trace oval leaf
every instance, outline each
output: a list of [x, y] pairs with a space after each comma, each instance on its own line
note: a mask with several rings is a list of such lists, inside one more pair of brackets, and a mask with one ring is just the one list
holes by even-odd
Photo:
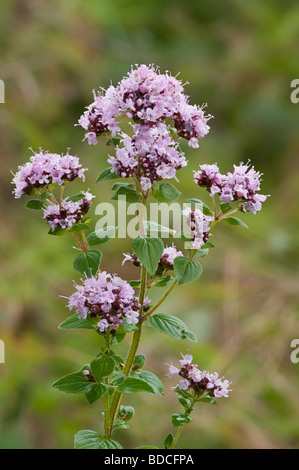
[[154, 275], [158, 267], [158, 264], [163, 252], [164, 246], [163, 241], [159, 238], [152, 238], [148, 237], [144, 238], [137, 236], [133, 241], [133, 249], [137, 257], [142, 263], [148, 271], [150, 275]]
[[202, 273], [202, 268], [200, 264], [196, 261], [192, 259], [185, 257], [177, 257], [174, 261], [174, 271], [177, 278], [178, 278], [179, 284], [191, 283], [200, 277]]
[[187, 338], [192, 341], [197, 341], [195, 335], [189, 330], [184, 322], [178, 318], [172, 315], [164, 314], [156, 314], [148, 318], [147, 323], [149, 327], [153, 327], [165, 334], [173, 338], [181, 340]]
[[92, 249], [87, 251], [86, 253], [82, 253], [78, 255], [75, 259], [73, 264], [75, 269], [82, 275], [86, 274], [88, 278], [92, 275], [96, 275], [101, 261], [102, 254], [100, 250], [96, 249]]
[[122, 449], [122, 446], [118, 442], [111, 439], [104, 439], [101, 435], [94, 431], [88, 430], [83, 430], [78, 432], [75, 436], [74, 448], [77, 449]]
[[102, 182], [119, 178], [119, 176], [115, 173], [113, 172], [111, 167], [107, 167], [109, 168], [104, 169], [99, 175], [96, 181], [96, 183], [98, 183]]
[[120, 385], [117, 387], [117, 391], [121, 393], [131, 393], [146, 392], [154, 394], [156, 393], [152, 386], [143, 380], [138, 378], [131, 378], [129, 377]]
[[92, 387], [92, 383], [88, 381], [87, 377], [86, 377], [81, 370], [80, 372], [72, 373], [65, 376], [60, 379], [53, 384], [53, 388], [66, 393], [86, 393], [90, 391]]
[[90, 365], [91, 371], [96, 381], [99, 382], [104, 378], [109, 376], [114, 370], [115, 366], [115, 362], [113, 358], [108, 356], [102, 355], [98, 356], [94, 361], [92, 361]]

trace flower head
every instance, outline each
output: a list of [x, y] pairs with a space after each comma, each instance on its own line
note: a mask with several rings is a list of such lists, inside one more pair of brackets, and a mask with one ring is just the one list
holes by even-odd
[[234, 165], [234, 172], [229, 172], [225, 175], [221, 174], [217, 165], [201, 165], [200, 171], [194, 173], [194, 182], [200, 186], [206, 187], [212, 196], [219, 194], [219, 200], [228, 203], [238, 201], [241, 206], [241, 210], [245, 212], [248, 211], [255, 213], [261, 210], [263, 201], [264, 203], [268, 196], [259, 194], [261, 179], [262, 174], [254, 169], [249, 163], [246, 164]]
[[72, 227], [72, 225], [82, 220], [84, 215], [88, 212], [89, 209], [92, 204], [91, 199], [95, 197], [90, 192], [85, 192], [83, 198], [75, 202], [67, 199], [64, 199], [58, 204], [49, 205], [44, 211], [44, 215], [53, 232], [57, 227], [61, 227], [63, 229]]
[[138, 323], [139, 311], [139, 305], [138, 300], [134, 295], [134, 290], [129, 283], [118, 276], [109, 274], [105, 270], [97, 275], [83, 280], [81, 285], [75, 284], [76, 292], [69, 297], [68, 305], [69, 309], [75, 308], [77, 313], [79, 313], [79, 318], [96, 317], [99, 319], [98, 325], [99, 331], [103, 332], [110, 328], [113, 330], [117, 329], [123, 322], [125, 318], [128, 323]]
[[200, 249], [207, 241], [209, 237], [210, 227], [211, 223], [214, 221], [214, 217], [205, 215], [199, 208], [195, 208], [193, 211], [190, 207], [186, 206], [182, 212], [186, 219], [189, 226], [191, 230], [191, 244], [194, 249]]
[[169, 365], [169, 370], [168, 377], [171, 378], [175, 375], [178, 375], [181, 379], [178, 385], [178, 389], [193, 391], [197, 395], [201, 396], [203, 394], [218, 398], [221, 397], [228, 397], [228, 393], [231, 391], [228, 387], [232, 384], [227, 380], [223, 380], [223, 376], [220, 380], [218, 372], [211, 374], [206, 371], [199, 370], [197, 365], [192, 363], [193, 359], [191, 355], [185, 355], [181, 361], [180, 359], [181, 368], [179, 369], [172, 365]]
[[68, 151], [65, 155], [54, 154], [40, 150], [41, 151], [35, 153], [26, 164], [18, 167], [18, 171], [14, 176], [12, 183], [16, 186], [13, 192], [16, 198], [20, 198], [23, 194], [30, 193], [31, 190], [41, 188], [53, 183], [61, 185], [68, 181], [72, 181], [79, 176], [84, 182], [85, 178], [84, 173], [87, 169], [82, 167], [78, 157], [70, 155]]
[[144, 190], [150, 189], [151, 185], [162, 179], [170, 179], [174, 177], [179, 169], [187, 165], [185, 157], [179, 148], [178, 143], [171, 139], [169, 128], [163, 123], [158, 123], [152, 126], [137, 124], [133, 126], [133, 137], [123, 133], [121, 136], [121, 142], [122, 146], [117, 146], [115, 156], [110, 156], [108, 160], [112, 167], [114, 172], [122, 177], [128, 177], [133, 175], [133, 173], [140, 177], [141, 185]]

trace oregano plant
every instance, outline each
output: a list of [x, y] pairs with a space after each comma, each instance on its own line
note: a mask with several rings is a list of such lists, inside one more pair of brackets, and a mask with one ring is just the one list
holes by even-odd
[[[180, 144], [185, 139], [194, 150], [199, 147], [198, 141], [208, 134], [210, 115], [206, 115], [203, 107], [191, 105], [180, 80], [151, 66], [140, 65], [133, 68], [118, 84], [94, 94], [94, 100], [80, 118], [78, 125], [85, 129], [85, 137], [90, 145], [96, 145], [99, 138], [106, 138], [109, 151], [108, 166], [98, 176], [96, 183], [111, 181], [114, 201], [125, 200], [127, 204], [135, 204], [138, 215], [138, 230], [132, 240], [132, 250], [119, 261], [132, 263], [140, 273], [136, 280], [124, 280], [116, 274], [101, 270], [102, 253], [99, 247], [117, 235], [117, 226], [107, 226], [92, 230], [90, 211], [95, 196], [88, 189], [72, 195], [72, 183], [76, 178], [84, 182], [86, 169], [70, 151], [63, 155], [41, 150], [34, 152], [28, 163], [19, 167], [13, 179], [15, 197], [32, 196], [25, 206], [29, 209], [41, 211], [50, 235], [59, 236], [69, 234], [77, 251], [72, 265], [77, 273], [73, 294], [67, 298], [67, 306], [73, 313], [59, 325], [60, 329], [86, 329], [99, 336], [99, 349], [88, 364], [78, 364], [77, 369], [58, 379], [52, 386], [58, 391], [73, 394], [84, 394], [89, 404], [102, 400], [104, 409], [102, 429], [80, 431], [75, 435], [74, 446], [79, 449], [121, 449], [122, 445], [113, 438], [113, 430], [126, 430], [135, 412], [132, 406], [126, 405], [126, 394], [144, 393], [163, 396], [164, 384], [154, 372], [145, 369], [145, 357], [142, 353], [141, 339], [144, 327], [148, 327], [152, 333], [159, 332], [177, 340], [195, 342], [197, 334], [189, 329], [183, 318], [178, 318], [165, 310], [164, 302], [177, 286], [198, 281], [202, 273], [200, 258], [207, 256], [215, 246], [211, 239], [216, 224], [223, 221], [233, 225], [248, 226], [236, 216], [237, 212], [258, 212], [267, 196], [260, 194], [261, 175], [248, 163], [235, 165], [232, 171], [222, 175], [217, 164], [202, 164], [193, 176], [194, 198], [186, 200], [180, 211], [184, 229], [178, 232], [147, 217], [147, 209], [153, 202], [168, 206], [182, 196], [178, 188], [177, 172], [188, 164]], [[194, 363], [192, 355], [186, 352], [180, 360], [180, 367], [169, 364], [168, 379], [178, 375], [178, 382], [174, 388], [181, 409], [172, 415], [169, 424], [172, 428], [160, 448], [171, 449], [176, 447], [182, 428], [192, 422], [191, 413], [200, 402], [214, 405], [231, 391], [230, 382]], [[118, 344], [128, 335], [132, 339], [126, 358], [118, 355]], [[167, 235], [184, 243], [183, 251], [177, 249], [174, 243], [163, 243]], [[210, 194], [211, 204], [205, 204], [199, 199], [201, 187]], [[162, 292], [159, 300], [154, 304], [149, 297], [153, 288], [159, 288]]]

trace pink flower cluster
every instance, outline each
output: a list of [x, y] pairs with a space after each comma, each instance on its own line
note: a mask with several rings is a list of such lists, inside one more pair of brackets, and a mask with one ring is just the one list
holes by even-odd
[[[169, 247], [165, 247], [161, 257], [159, 261], [158, 265], [160, 269], [173, 269], [173, 265], [175, 257], [179, 257], [184, 256], [182, 252], [177, 250], [173, 244]], [[136, 266], [141, 266], [141, 262], [140, 261], [137, 257], [135, 253], [131, 254], [126, 254], [124, 253], [125, 258], [124, 259], [122, 264], [123, 264], [127, 261], [133, 262], [132, 263]]]
[[61, 227], [63, 229], [67, 228], [71, 228], [73, 224], [79, 222], [87, 213], [89, 209], [92, 204], [91, 199], [95, 197], [90, 192], [85, 192], [83, 198], [79, 200], [74, 202], [66, 199], [64, 199], [58, 204], [54, 204], [47, 207], [44, 211], [44, 216], [45, 217], [53, 232], [57, 227]]
[[207, 123], [211, 116], [205, 116], [203, 109], [189, 104], [188, 97], [184, 93], [182, 82], [168, 73], [161, 74], [157, 67], [142, 65], [131, 69], [130, 73], [119, 82], [116, 88], [112, 86], [102, 93], [94, 96], [94, 101], [80, 118], [79, 123], [87, 132], [85, 136], [91, 144], [97, 144], [97, 136], [110, 131], [114, 137], [119, 130], [116, 118], [125, 113], [128, 118], [145, 125], [152, 125], [168, 118], [172, 118], [180, 136], [188, 140], [191, 147], [198, 147], [198, 139], [203, 137], [210, 131]]
[[79, 118], [79, 124], [87, 131], [85, 136], [90, 144], [97, 144], [97, 137], [102, 134], [110, 134], [114, 136], [120, 132], [119, 124], [117, 118], [123, 115], [134, 121], [132, 137], [124, 133], [120, 134], [122, 146], [116, 146], [116, 157], [110, 157], [108, 161], [112, 166], [114, 172], [122, 177], [130, 177], [135, 174], [139, 179], [143, 190], [147, 191], [153, 184], [162, 179], [172, 179], [181, 167], [186, 166], [187, 162], [177, 143], [172, 139], [170, 127], [163, 122], [166, 119], [171, 119], [179, 137], [186, 139], [191, 147], [198, 148], [198, 139], [204, 137], [210, 129], [207, 123], [211, 116], [204, 113], [203, 108], [189, 104], [189, 98], [184, 93], [182, 82], [168, 73], [161, 74], [159, 70], [151, 66], [141, 65], [131, 69], [127, 76], [122, 79], [116, 87], [110, 86], [106, 91], [102, 90], [99, 95], [94, 95], [94, 102], [88, 106], [87, 111]]
[[112, 167], [114, 172], [123, 177], [129, 177], [135, 174], [140, 177], [141, 185], [144, 190], [150, 189], [151, 185], [162, 179], [172, 179], [176, 174], [177, 170], [187, 165], [187, 162], [184, 155], [180, 150], [177, 142], [172, 140], [167, 126], [163, 123], [158, 123], [151, 126], [136, 124], [133, 127], [133, 138], [126, 134], [122, 134], [121, 142], [123, 146], [117, 146], [115, 158], [111, 156], [108, 160]]
[[86, 170], [80, 163], [78, 157], [72, 156], [68, 152], [64, 155], [55, 154], [41, 151], [35, 153], [26, 164], [18, 167], [18, 171], [14, 176], [12, 183], [16, 186], [13, 191], [15, 198], [20, 198], [23, 194], [28, 193], [33, 189], [44, 187], [52, 183], [57, 183], [59, 186], [68, 181], [72, 181], [78, 177], [84, 181], [85, 177], [84, 174]]
[[201, 165], [200, 171], [194, 173], [194, 183], [207, 188], [211, 196], [218, 194], [219, 196], [219, 200], [228, 203], [236, 201], [241, 202], [241, 210], [245, 212], [248, 211], [255, 213], [261, 210], [263, 201], [264, 203], [268, 196], [257, 193], [260, 189], [261, 173], [254, 170], [254, 167], [250, 167], [249, 163], [245, 164], [241, 163], [240, 165], [234, 165], [234, 171], [223, 175], [219, 171], [217, 164], [209, 165]]
[[212, 375], [206, 371], [199, 370], [197, 364], [192, 364], [193, 356], [188, 354], [184, 356], [182, 355], [183, 360], [180, 360], [181, 368], [179, 369], [171, 364], [169, 367], [169, 373], [167, 374], [170, 379], [175, 375], [179, 375], [181, 379], [178, 385], [180, 390], [194, 390], [195, 393], [201, 395], [205, 393], [210, 396], [218, 398], [223, 397], [228, 397], [229, 387], [232, 383], [227, 380], [219, 379], [219, 374], [215, 371]]
[[214, 221], [214, 217], [205, 215], [200, 209], [196, 208], [193, 211], [190, 207], [186, 206], [182, 212], [186, 219], [189, 226], [191, 230], [191, 237], [192, 237], [190, 242], [193, 248], [198, 250], [208, 241], [211, 223]]
[[78, 314], [79, 312], [79, 318], [87, 318], [88, 315], [92, 317], [99, 317], [98, 327], [99, 331], [103, 332], [110, 328], [115, 331], [123, 322], [125, 318], [129, 324], [138, 323], [139, 319], [139, 310], [140, 306], [136, 297], [134, 297], [134, 290], [129, 283], [117, 276], [103, 271], [97, 275], [83, 280], [83, 285], [79, 285], [75, 284], [76, 292], [70, 296], [68, 306], [70, 310], [75, 307]]

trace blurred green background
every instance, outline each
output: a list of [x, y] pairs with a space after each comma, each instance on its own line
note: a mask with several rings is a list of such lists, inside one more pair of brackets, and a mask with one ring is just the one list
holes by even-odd
[[[29, 159], [31, 146], [61, 153], [69, 147], [89, 169], [84, 187], [97, 195], [97, 203], [108, 199], [112, 196], [109, 183], [94, 186], [96, 175], [107, 166], [107, 153], [112, 150], [101, 143], [95, 147], [82, 143], [83, 131], [73, 125], [92, 99], [92, 89], [118, 82], [134, 63], [153, 63], [180, 76], [193, 103], [208, 103], [208, 112], [216, 116], [211, 122], [211, 131], [196, 150], [184, 146], [190, 164], [178, 174], [185, 197], [207, 198], [205, 192], [192, 184], [192, 172], [201, 163], [218, 163], [224, 173], [234, 164], [249, 158], [264, 175], [262, 192], [271, 195], [260, 214], [243, 216], [251, 230], [219, 225], [214, 234], [215, 249], [203, 261], [204, 273], [199, 281], [176, 289], [161, 311], [178, 315], [197, 333], [198, 343], [178, 342], [151, 330], [146, 330], [140, 352], [147, 354], [147, 369], [154, 371], [165, 382], [165, 399], [143, 394], [124, 400], [137, 408], [130, 430], [116, 433], [115, 438], [130, 448], [146, 444], [161, 445], [162, 440], [172, 429], [169, 416], [180, 409], [171, 387], [176, 384], [165, 377], [168, 362], [177, 362], [180, 352], [193, 354], [200, 368], [218, 372], [233, 381], [233, 392], [216, 407], [205, 405], [197, 408], [179, 443], [180, 448], [299, 448], [299, 366], [290, 362], [290, 341], [299, 336], [298, 264], [299, 260], [298, 213], [299, 174], [298, 140], [299, 106], [290, 102], [291, 80], [298, 78], [299, 3], [291, 0], [269, 2], [228, 0], [151, 1], [113, 0], [108, 1], [76, 0], [53, 1], [23, 0], [1, 0], [0, 12], [1, 78], [6, 84], [6, 103], [0, 105], [1, 207], [3, 218], [1, 226], [0, 338], [6, 342], [6, 363], [0, 365], [0, 448], [72, 448], [74, 434], [81, 429], [102, 430], [101, 409], [98, 402], [91, 408], [82, 396], [61, 394], [50, 386], [61, 375], [77, 370], [96, 355], [100, 347], [99, 338], [88, 331], [63, 331], [56, 328], [68, 315], [62, 295], [68, 296], [73, 292], [72, 281], [79, 277], [72, 267], [74, 252], [69, 237], [50, 237], [40, 213], [24, 209], [24, 200], [13, 199], [10, 172]], [[136, 279], [136, 268], [127, 264], [121, 267], [122, 253], [130, 250], [130, 240], [114, 240], [103, 246], [103, 268], [129, 279]], [[124, 353], [127, 341], [117, 350]], [[83, 185], [73, 183], [74, 192]], [[162, 294], [157, 288], [152, 297]]]

